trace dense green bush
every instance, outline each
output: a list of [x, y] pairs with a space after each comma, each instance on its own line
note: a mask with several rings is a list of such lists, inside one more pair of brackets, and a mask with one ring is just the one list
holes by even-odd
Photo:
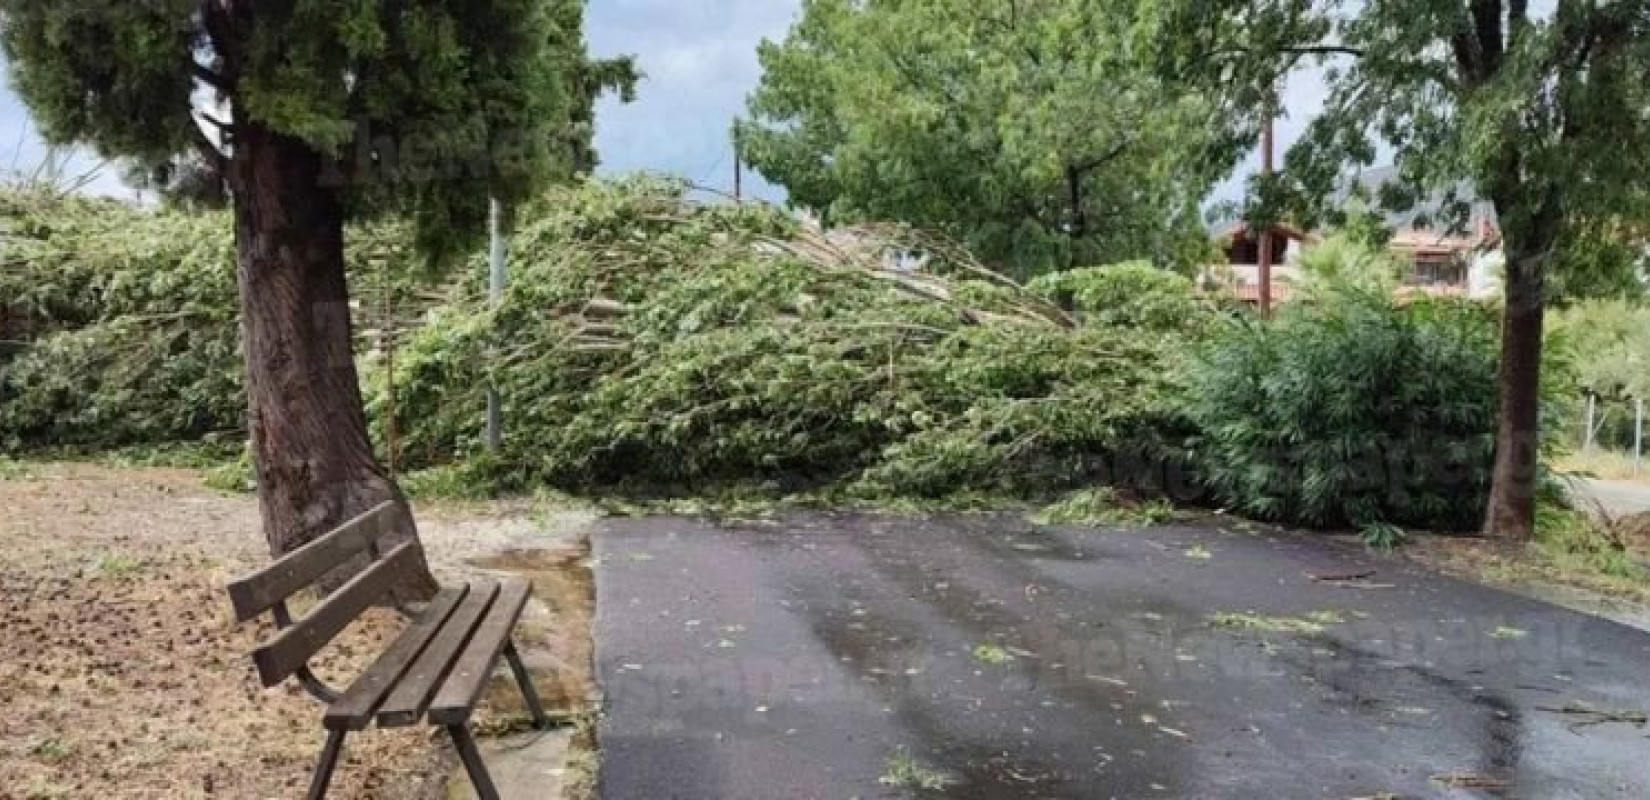
[[[829, 236], [801, 230], [779, 212], [759, 207], [692, 207], [680, 201], [677, 187], [648, 181], [615, 185], [595, 184], [551, 198], [514, 237], [511, 291], [496, 312], [470, 301], [446, 309], [401, 352], [397, 404], [410, 466], [437, 464], [476, 452], [483, 387], [494, 384], [503, 397], [508, 419], [505, 454], [492, 464], [510, 484], [594, 488], [692, 489], [714, 483], [764, 481], [778, 488], [838, 487], [869, 494], [936, 496], [966, 490], [1047, 494], [1096, 479], [1142, 481], [1183, 449], [1184, 428], [1173, 414], [1171, 366], [1185, 350], [1185, 335], [1171, 323], [1154, 330], [1076, 322], [1052, 303], [953, 254], [917, 270], [883, 266], [886, 242], [867, 230]], [[387, 402], [379, 378], [369, 396], [377, 417]]]
[[1200, 462], [1204, 478], [1225, 503], [1247, 515], [1315, 527], [1377, 528], [1381, 523], [1447, 530], [1468, 530], [1478, 525], [1487, 499], [1496, 425], [1497, 324], [1495, 310], [1467, 302], [1421, 298], [1398, 302], [1384, 289], [1342, 284], [1284, 308], [1274, 323], [1240, 318], [1218, 328], [1189, 369], [1187, 411], [1201, 431]]

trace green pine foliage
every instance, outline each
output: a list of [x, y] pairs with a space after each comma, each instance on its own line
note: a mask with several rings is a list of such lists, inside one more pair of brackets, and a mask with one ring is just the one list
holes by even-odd
[[334, 161], [323, 180], [345, 197], [356, 219], [391, 213], [409, 218], [422, 251], [443, 256], [464, 253], [484, 228], [489, 196], [511, 203], [531, 196], [546, 184], [593, 168], [596, 157], [590, 145], [594, 99], [607, 90], [630, 95], [638, 75], [630, 59], [592, 60], [586, 54], [581, 0], [348, 0], [297, 0], [234, 4], [173, 0], [66, 2], [55, 0], [0, 0], [0, 36], [12, 84], [47, 140], [89, 144], [108, 157], [129, 159], [151, 184], [197, 198], [218, 197], [225, 174], [226, 143], [250, 125], [292, 138]]

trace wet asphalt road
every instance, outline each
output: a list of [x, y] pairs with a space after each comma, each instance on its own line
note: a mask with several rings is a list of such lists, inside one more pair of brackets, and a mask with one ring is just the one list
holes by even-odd
[[[914, 797], [993, 798], [1650, 798], [1650, 731], [1617, 722], [1572, 729], [1584, 716], [1560, 711], [1572, 705], [1610, 711], [1650, 710], [1650, 634], [1455, 580], [1323, 540], [1213, 526], [1137, 531], [1035, 528], [1016, 518], [969, 517], [919, 521], [852, 514], [791, 516], [779, 524], [718, 526], [706, 521], [664, 518], [610, 522], [597, 535], [597, 662], [607, 710], [600, 726], [605, 800], [739, 800]], [[1247, 613], [1320, 620], [1322, 632], [1277, 633], [1212, 624], [1214, 614]], [[902, 751], [946, 780], [946, 789], [924, 793], [887, 785], [889, 759]], [[1310, 578], [1374, 572], [1360, 588]], [[1440, 778], [1452, 775], [1503, 788], [1449, 788]]]

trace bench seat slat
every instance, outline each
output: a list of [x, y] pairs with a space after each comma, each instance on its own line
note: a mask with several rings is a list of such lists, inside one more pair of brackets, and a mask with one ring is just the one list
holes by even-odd
[[437, 596], [385, 651], [360, 675], [339, 700], [328, 707], [325, 716], [325, 726], [330, 730], [361, 731], [370, 723], [379, 704], [447, 622], [468, 593], [467, 584], [442, 590]]
[[239, 623], [247, 622], [314, 582], [333, 569], [366, 550], [392, 531], [396, 514], [394, 504], [386, 502], [350, 520], [331, 532], [295, 550], [263, 569], [233, 581], [227, 587]]
[[439, 725], [459, 725], [467, 722], [522, 612], [531, 590], [531, 584], [524, 580], [512, 580], [505, 583], [487, 616], [479, 625], [430, 707], [428, 722]]
[[498, 584], [490, 582], [472, 583], [467, 596], [405, 674], [375, 715], [379, 727], [400, 727], [416, 723], [424, 714], [435, 693], [450, 671], [459, 654], [463, 651], [476, 627], [486, 615], [498, 593]]
[[304, 666], [309, 658], [324, 647], [365, 610], [385, 595], [417, 562], [420, 552], [417, 543], [406, 542], [331, 594], [302, 619], [274, 636], [254, 651], [253, 658], [265, 686], [275, 686]]

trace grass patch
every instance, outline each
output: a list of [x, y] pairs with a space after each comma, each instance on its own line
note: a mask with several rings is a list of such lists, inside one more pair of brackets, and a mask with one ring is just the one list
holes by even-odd
[[1583, 512], [1550, 503], [1543, 503], [1537, 510], [1536, 547], [1559, 571], [1594, 575], [1603, 579], [1643, 585], [1648, 580], [1645, 570], [1632, 556], [1625, 543], [1610, 531]]
[[900, 748], [888, 757], [882, 776], [878, 779], [881, 785], [899, 789], [931, 791], [943, 791], [950, 783], [945, 774], [920, 762], [906, 748]]
[[256, 491], [256, 473], [249, 448], [243, 448], [242, 453], [236, 458], [204, 469], [204, 484], [209, 488], [227, 494], [249, 494]]
[[493, 496], [493, 480], [485, 474], [485, 469], [474, 462], [459, 462], [406, 473], [399, 478], [399, 485], [410, 498], [427, 501], [470, 502], [487, 500]]
[[0, 454], [0, 480], [26, 480], [34, 478], [28, 465]]
[[29, 749], [30, 755], [43, 763], [50, 764], [58, 764], [70, 758], [75, 750], [74, 746], [55, 737], [49, 737], [38, 742]]
[[1650, 605], [1650, 571], [1643, 561], [1650, 558], [1650, 549], [1624, 525], [1614, 530], [1585, 513], [1548, 499], [1538, 504], [1535, 542], [1522, 543], [1425, 537], [1412, 549], [1423, 562], [1502, 586], [1565, 586], [1594, 594]]
[[142, 570], [144, 563], [140, 560], [129, 555], [116, 553], [105, 555], [98, 559], [94, 566], [95, 571], [102, 577], [121, 578], [129, 576]]
[[1142, 501], [1126, 497], [1108, 486], [1077, 491], [1035, 513], [1031, 518], [1034, 523], [1046, 525], [1072, 524], [1104, 526], [1149, 527], [1166, 524], [1173, 521], [1177, 515], [1176, 508], [1166, 500], [1156, 499]]
[[565, 800], [594, 800], [599, 782], [600, 762], [599, 749], [597, 745], [597, 720], [593, 713], [582, 713], [573, 722], [574, 732], [564, 768], [562, 794]]
[[1633, 482], [1650, 486], [1650, 456], [1642, 468], [1636, 470], [1634, 460], [1630, 454], [1600, 449], [1590, 453], [1571, 453], [1558, 460], [1554, 466], [1559, 473], [1616, 481]]
[[1324, 610], [1297, 617], [1263, 615], [1253, 612], [1222, 612], [1210, 616], [1210, 623], [1217, 627], [1277, 633], [1302, 634], [1320, 634], [1329, 627], [1345, 622], [1343, 615], [1334, 611]]

